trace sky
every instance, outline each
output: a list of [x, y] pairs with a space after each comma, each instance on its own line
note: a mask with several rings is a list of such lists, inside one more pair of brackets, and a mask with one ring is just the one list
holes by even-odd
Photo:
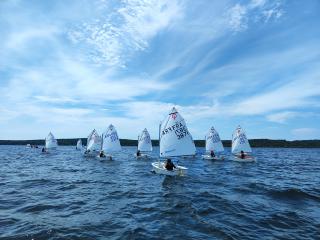
[[203, 139], [210, 127], [214, 126], [222, 139], [231, 139], [232, 132], [240, 124], [246, 131], [248, 138], [294, 139], [320, 139], [320, 0], [218, 0], [68, 0], [45, 1], [41, 0], [0, 0], [0, 139], [43, 139], [51, 130], [56, 138], [71, 138], [86, 137], [94, 127], [101, 134], [111, 123], [116, 127], [119, 137], [135, 139], [146, 126], [152, 138], [157, 139], [159, 123], [175, 106], [184, 118], [194, 139]]

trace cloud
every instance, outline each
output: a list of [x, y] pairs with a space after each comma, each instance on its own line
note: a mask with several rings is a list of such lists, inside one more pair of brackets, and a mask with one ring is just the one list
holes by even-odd
[[320, 129], [312, 128], [296, 128], [291, 131], [291, 133], [297, 140], [310, 139], [319, 139], [320, 137]]
[[[320, 90], [317, 86], [320, 77], [320, 73], [316, 72], [306, 76], [302, 79], [298, 79], [276, 89], [265, 93], [261, 93], [255, 96], [248, 98], [233, 106], [231, 111], [235, 114], [244, 115], [264, 114], [272, 111], [279, 110], [294, 108], [305, 106], [314, 106], [314, 101], [312, 101], [312, 97], [320, 96]], [[300, 87], [303, 86], [303, 89]]]
[[108, 9], [112, 14], [105, 14], [88, 22], [84, 22], [79, 26], [75, 26], [68, 34], [71, 41], [76, 44], [79, 43], [87, 44], [90, 49], [88, 53], [90, 59], [94, 62], [99, 65], [120, 66], [124, 67], [127, 61], [134, 52], [145, 50], [148, 46], [148, 41], [161, 31], [170, 26], [171, 23], [181, 16], [181, 7], [178, 3], [178, 1], [172, 0], [159, 1], [155, 0], [128, 0], [126, 1], [121, 1], [120, 7], [113, 7], [113, 9]]
[[298, 115], [300, 115], [296, 112], [286, 111], [282, 112], [280, 112], [268, 115], [267, 114], [267, 119], [272, 122], [281, 123], [285, 123], [288, 119], [296, 117]]
[[239, 32], [243, 31], [247, 29], [250, 22], [257, 22], [261, 21], [266, 23], [272, 19], [276, 20], [282, 16], [284, 12], [282, 9], [282, 5], [283, 5], [282, 1], [276, 0], [252, 0], [246, 4], [241, 4], [237, 3], [230, 8], [227, 13], [229, 27], [235, 32]]

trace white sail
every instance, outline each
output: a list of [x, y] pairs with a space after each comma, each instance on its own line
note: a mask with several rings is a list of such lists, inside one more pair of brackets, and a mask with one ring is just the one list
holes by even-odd
[[174, 107], [162, 123], [160, 127], [160, 157], [167, 157], [178, 156], [193, 155], [197, 152], [191, 135], [188, 130], [185, 122], [181, 115], [177, 111]]
[[86, 150], [95, 151], [100, 151], [101, 147], [101, 138], [95, 129], [90, 133], [89, 137], [88, 135]]
[[111, 124], [108, 128], [102, 135], [102, 150], [108, 153], [119, 151], [121, 150], [120, 140], [119, 140], [117, 132], [114, 126]]
[[234, 132], [232, 136], [232, 153], [235, 154], [239, 153], [242, 151], [249, 153], [252, 152], [249, 142], [243, 129], [239, 126], [238, 126], [236, 130]]
[[140, 136], [138, 138], [138, 150], [140, 150], [142, 152], [151, 152], [152, 150], [152, 144], [151, 140], [150, 135], [146, 128], [142, 131], [142, 132]]
[[82, 141], [80, 138], [77, 142], [76, 149], [82, 149]]
[[48, 149], [53, 149], [57, 148], [58, 144], [57, 141], [52, 133], [50, 132], [46, 138], [45, 141], [45, 148]]
[[215, 127], [211, 127], [211, 128], [206, 136], [206, 151], [208, 152], [212, 151], [216, 153], [223, 152], [224, 150], [224, 148], [219, 135], [217, 131], [213, 128]]

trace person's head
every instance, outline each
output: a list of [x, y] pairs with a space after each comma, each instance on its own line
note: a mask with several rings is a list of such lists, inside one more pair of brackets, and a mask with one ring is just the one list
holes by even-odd
[[243, 152], [245, 151], [241, 150], [241, 154], [245, 153]]
[[167, 159], [167, 162], [170, 163], [171, 163], [171, 159]]

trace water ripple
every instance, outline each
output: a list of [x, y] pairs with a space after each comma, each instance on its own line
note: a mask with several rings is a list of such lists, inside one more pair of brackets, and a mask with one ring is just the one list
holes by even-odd
[[[201, 158], [179, 160], [190, 169], [186, 177], [165, 177], [151, 173], [151, 161], [157, 158], [158, 147], [153, 152], [153, 159], [136, 160], [133, 155], [136, 148], [124, 147], [122, 152], [116, 155], [113, 160], [102, 161], [83, 158], [80, 153], [69, 147], [62, 147], [54, 154], [41, 154], [39, 149], [27, 149], [22, 146], [0, 146], [0, 159], [1, 163], [0, 174], [0, 239], [107, 239], [259, 239], [317, 239], [320, 235], [320, 186], [320, 149], [254, 149], [259, 162], [252, 164], [235, 163], [229, 160], [216, 162], [199, 159]], [[204, 150], [199, 148], [199, 155]]]

